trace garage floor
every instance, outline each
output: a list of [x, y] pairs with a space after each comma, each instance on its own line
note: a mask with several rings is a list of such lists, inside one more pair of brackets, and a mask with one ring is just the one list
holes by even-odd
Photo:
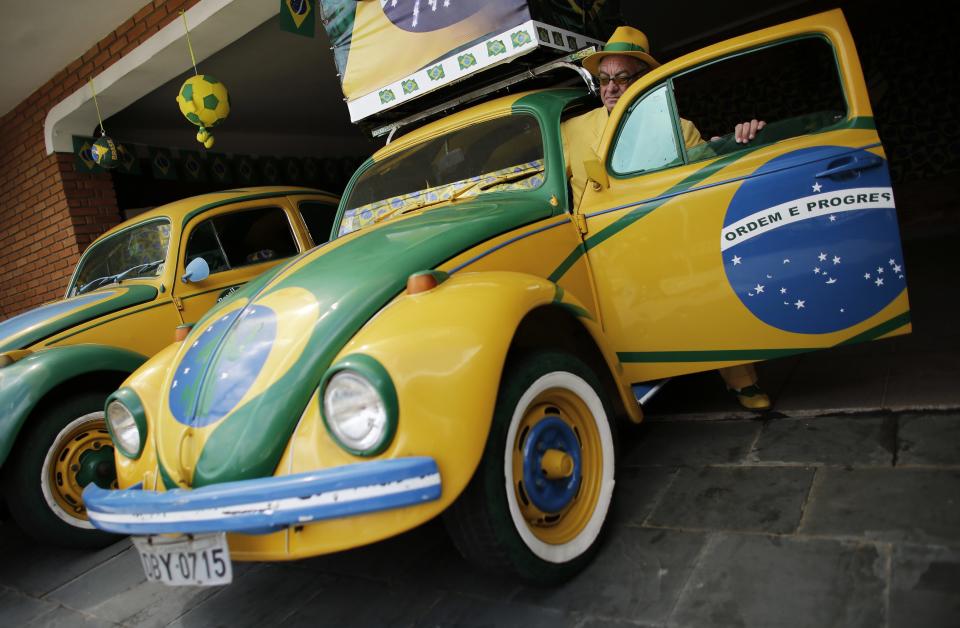
[[711, 373], [672, 381], [650, 407], [647, 423], [624, 432], [612, 522], [598, 558], [572, 582], [557, 588], [534, 588], [474, 571], [460, 559], [438, 521], [373, 547], [287, 564], [235, 564], [235, 583], [222, 589], [170, 588], [145, 582], [139, 560], [126, 540], [94, 554], [34, 546], [9, 523], [0, 523], [0, 624], [7, 626], [443, 626], [597, 627], [602, 626], [764, 626], [925, 627], [957, 626], [960, 607], [960, 330], [953, 323], [958, 303], [955, 246], [957, 230], [926, 229], [922, 221], [908, 235], [905, 254], [910, 277], [913, 335], [766, 363], [760, 366], [761, 383], [773, 394], [776, 410], [765, 415], [744, 414], [725, 394], [718, 376]]

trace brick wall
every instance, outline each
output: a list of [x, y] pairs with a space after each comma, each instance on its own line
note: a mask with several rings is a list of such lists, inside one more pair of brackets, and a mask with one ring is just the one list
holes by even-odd
[[0, 119], [0, 321], [42, 303], [62, 296], [71, 272], [81, 253], [98, 235], [121, 220], [111, 177], [106, 173], [79, 173], [74, 171], [72, 154], [46, 155], [43, 134], [44, 119], [51, 108], [179, 16], [179, 11], [194, 5], [200, 0], [156, 0], [143, 8], [62, 70], [15, 108]]

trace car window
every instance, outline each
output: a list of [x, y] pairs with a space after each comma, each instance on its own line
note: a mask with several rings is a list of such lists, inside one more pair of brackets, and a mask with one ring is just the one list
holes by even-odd
[[134, 226], [94, 243], [83, 256], [68, 292], [69, 297], [124, 279], [160, 275], [167, 255], [170, 233], [170, 222], [166, 219], [156, 219]]
[[669, 101], [668, 87], [664, 85], [647, 95], [632, 106], [621, 129], [611, 160], [613, 171], [619, 174], [636, 173], [668, 167], [683, 162], [676, 137]]
[[478, 123], [434, 137], [409, 147], [374, 164], [361, 174], [350, 190], [338, 233], [342, 235], [391, 216], [428, 205], [489, 192], [532, 189], [541, 186], [544, 180], [543, 143], [539, 125], [533, 116], [518, 114]]
[[753, 147], [811, 133], [832, 125], [846, 117], [847, 108], [834, 51], [828, 40], [819, 36], [797, 39], [736, 55], [691, 71], [673, 79], [674, 95], [679, 116], [691, 121], [699, 130], [704, 142], [688, 148], [688, 161], [692, 162], [745, 148], [732, 138], [735, 124], [752, 119], [765, 120], [766, 126], [749, 145]]
[[[700, 66], [673, 77], [632, 105], [618, 133], [610, 166], [616, 174], [639, 173], [650, 169], [694, 162], [818, 131], [845, 119], [847, 108], [834, 50], [827, 39], [812, 35], [741, 53]], [[762, 120], [767, 124], [748, 145], [736, 142], [732, 134], [736, 124], [753, 119]], [[686, 139], [688, 143], [681, 147], [680, 159], [671, 160], [664, 148], [667, 128], [680, 140]], [[669, 113], [672, 123], [668, 126], [664, 107], [669, 107], [671, 96], [676, 110]], [[658, 132], [663, 136], [650, 137]], [[652, 116], [652, 120], [638, 119]]]
[[248, 265], [291, 256], [298, 252], [296, 242], [286, 213], [278, 207], [265, 207], [218, 215], [204, 220], [189, 235], [186, 250], [185, 265], [198, 257], [203, 257], [210, 267], [210, 274]]
[[315, 245], [320, 244], [328, 241], [338, 206], [318, 201], [301, 201], [298, 206], [304, 221]]

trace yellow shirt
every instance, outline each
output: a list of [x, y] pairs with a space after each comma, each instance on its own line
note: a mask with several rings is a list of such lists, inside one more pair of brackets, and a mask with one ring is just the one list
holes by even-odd
[[[601, 137], [608, 121], [609, 113], [604, 105], [585, 114], [569, 119], [561, 124], [561, 132], [567, 171], [573, 193], [571, 201], [574, 207], [578, 205], [583, 193], [587, 178], [585, 169], [583, 164], [585, 160], [596, 159]], [[704, 142], [699, 132], [693, 123], [681, 118], [681, 127], [686, 148], [690, 148]]]

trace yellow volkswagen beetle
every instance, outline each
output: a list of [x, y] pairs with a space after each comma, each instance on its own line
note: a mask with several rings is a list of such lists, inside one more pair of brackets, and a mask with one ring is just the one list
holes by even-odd
[[91, 547], [111, 542], [116, 538], [93, 528], [86, 515], [80, 492], [90, 483], [109, 488], [116, 485], [113, 447], [102, 415], [105, 399], [129, 374], [173, 339], [175, 327], [193, 322], [223, 296], [275, 264], [328, 239], [338, 198], [309, 189], [275, 187], [228, 191], [189, 198], [150, 210], [108, 231], [89, 246], [77, 264], [64, 298], [0, 322], [0, 471], [6, 503], [15, 521], [29, 534], [42, 541], [73, 547]]
[[[461, 553], [476, 563], [538, 582], [557, 582], [578, 572], [594, 553], [609, 513], [616, 473], [616, 419], [642, 420], [641, 398], [662, 378], [909, 332], [910, 322], [901, 249], [889, 175], [850, 34], [840, 12], [830, 12], [718, 44], [660, 67], [630, 86], [611, 115], [582, 201], [570, 199], [560, 131], [560, 121], [599, 105], [581, 89], [552, 89], [511, 95], [480, 104], [415, 130], [378, 151], [353, 177], [339, 207], [336, 239], [265, 274], [203, 317], [184, 341], [161, 351], [108, 399], [106, 417], [116, 448], [119, 491], [90, 484], [83, 493], [92, 522], [102, 529], [134, 535], [149, 578], [173, 584], [229, 582], [231, 560], [288, 560], [348, 549], [398, 534], [441, 514]], [[693, 150], [681, 143], [680, 116], [698, 123], [705, 137], [744, 113], [744, 96], [725, 103], [746, 62], [768, 125], [749, 146], [722, 136]]]

